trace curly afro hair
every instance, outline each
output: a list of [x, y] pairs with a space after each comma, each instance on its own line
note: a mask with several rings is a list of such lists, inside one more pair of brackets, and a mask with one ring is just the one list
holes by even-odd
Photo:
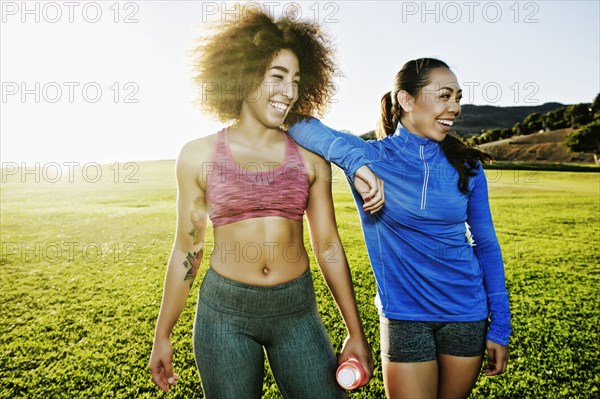
[[208, 36], [200, 39], [198, 45], [192, 50], [193, 68], [194, 73], [193, 80], [200, 94], [194, 102], [204, 111], [216, 117], [222, 122], [237, 121], [245, 95], [253, 88], [261, 83], [267, 68], [277, 53], [283, 49], [289, 49], [296, 55], [299, 61], [301, 79], [298, 91], [298, 99], [286, 118], [285, 124], [289, 125], [307, 116], [322, 116], [334, 92], [333, 79], [335, 75], [335, 69], [332, 43], [316, 23], [296, 20], [287, 17], [276, 20], [261, 10], [256, 8], [244, 13], [240, 20], [221, 22], [213, 26]]

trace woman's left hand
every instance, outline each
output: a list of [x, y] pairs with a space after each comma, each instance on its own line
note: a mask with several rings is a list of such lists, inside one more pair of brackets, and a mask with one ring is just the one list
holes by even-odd
[[509, 354], [508, 346], [505, 346], [489, 340], [486, 341], [487, 353], [487, 357], [486, 376], [492, 376], [499, 375], [505, 372], [507, 367]]
[[385, 205], [384, 183], [368, 166], [361, 166], [355, 173], [354, 186], [364, 200], [363, 209], [364, 211], [373, 214], [380, 210]]
[[338, 364], [340, 364], [352, 357], [353, 357], [359, 361], [364, 369], [369, 381], [373, 374], [373, 361], [371, 348], [364, 336], [354, 337], [348, 335], [344, 342], [342, 351], [338, 358]]

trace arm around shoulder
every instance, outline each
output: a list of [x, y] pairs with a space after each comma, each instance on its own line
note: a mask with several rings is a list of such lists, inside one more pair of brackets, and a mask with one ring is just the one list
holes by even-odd
[[357, 136], [332, 129], [325, 125], [319, 120], [315, 118], [308, 118], [310, 119], [301, 121], [291, 126], [288, 132], [295, 141], [305, 148], [321, 156], [327, 160], [334, 163], [344, 170], [347, 175], [353, 175], [361, 166], [370, 165], [368, 154], [372, 149], [370, 144], [361, 138]]

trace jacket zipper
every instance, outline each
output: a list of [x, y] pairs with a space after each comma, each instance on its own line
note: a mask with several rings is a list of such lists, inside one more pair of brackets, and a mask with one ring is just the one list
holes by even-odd
[[424, 165], [425, 172], [424, 175], [423, 185], [422, 190], [421, 205], [420, 209], [423, 210], [425, 209], [426, 205], [427, 190], [429, 174], [429, 168], [424, 155], [424, 147], [422, 144], [420, 147], [420, 157]]

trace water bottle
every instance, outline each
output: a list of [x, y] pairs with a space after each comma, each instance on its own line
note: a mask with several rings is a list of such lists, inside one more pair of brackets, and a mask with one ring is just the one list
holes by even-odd
[[347, 390], [351, 390], [364, 385], [367, 383], [367, 375], [364, 369], [360, 363], [354, 358], [350, 358], [341, 364], [338, 368], [336, 374], [336, 378], [339, 385], [343, 388]]

